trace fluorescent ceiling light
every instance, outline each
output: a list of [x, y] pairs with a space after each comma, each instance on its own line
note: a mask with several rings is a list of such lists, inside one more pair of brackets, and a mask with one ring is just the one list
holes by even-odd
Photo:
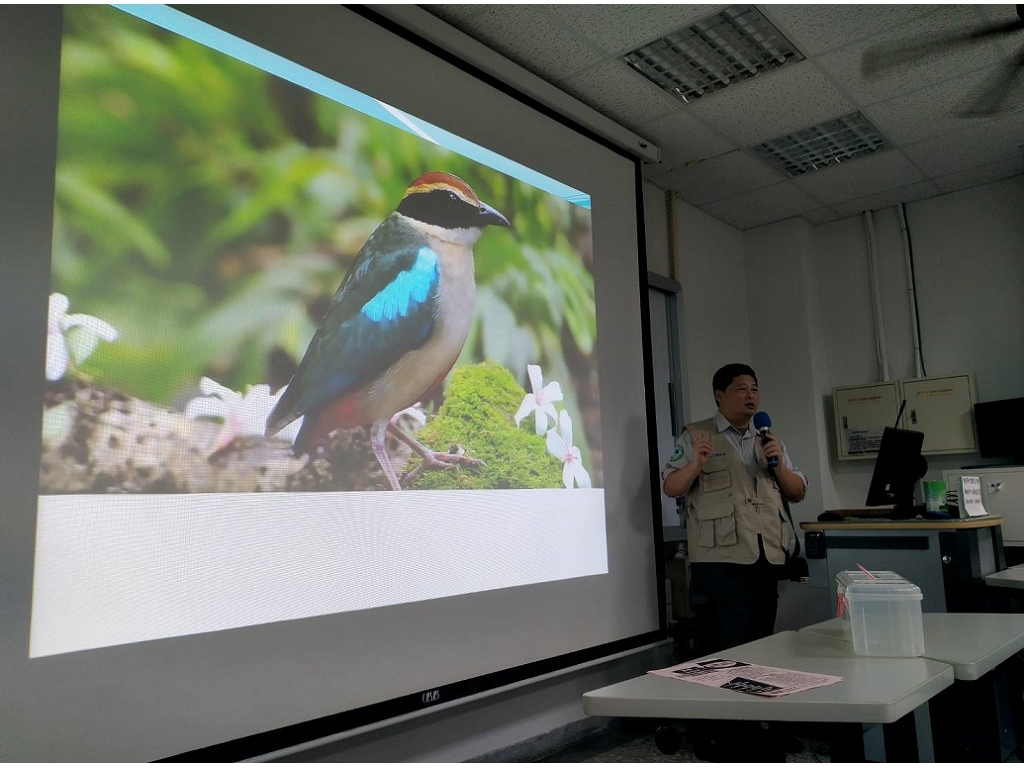
[[751, 5], [733, 5], [701, 21], [647, 44], [623, 57], [628, 64], [663, 89], [686, 103], [756, 75], [803, 59], [803, 55], [758, 11]]
[[859, 111], [769, 141], [753, 148], [756, 153], [791, 176], [795, 176], [831, 165], [842, 163], [890, 147], [871, 123]]

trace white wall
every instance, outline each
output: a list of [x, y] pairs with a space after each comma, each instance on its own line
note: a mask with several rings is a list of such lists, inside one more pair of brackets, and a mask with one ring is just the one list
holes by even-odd
[[[798, 219], [750, 230], [744, 234], [754, 366], [762, 378], [762, 399], [798, 462], [813, 462], [802, 454], [818, 444], [818, 467], [808, 473], [820, 494], [801, 505], [798, 518], [809, 519], [821, 509], [864, 506], [873, 463], [837, 461], [828, 397], [834, 387], [879, 381], [863, 216], [857, 216], [812, 228]], [[906, 210], [913, 247], [924, 359], [927, 375], [976, 373], [979, 400], [1024, 396], [1024, 177], [1019, 177], [910, 204]], [[891, 379], [914, 376], [908, 287], [898, 215], [892, 207], [874, 213], [886, 345]], [[782, 311], [792, 320], [799, 305], [809, 313], [806, 329], [794, 319], [796, 335], [774, 333], [762, 322], [765, 311]], [[943, 470], [981, 461], [977, 454], [930, 457], [928, 479], [941, 479]], [[782, 404], [773, 405], [780, 384], [787, 394]], [[798, 256], [807, 260], [802, 274], [795, 263]]]
[[821, 384], [815, 371], [811, 331], [818, 321], [812, 314], [814, 251], [813, 227], [800, 217], [749, 230], [744, 235], [746, 257], [752, 365], [757, 372], [761, 395], [761, 408], [772, 416], [773, 430], [783, 440], [794, 463], [808, 475], [809, 487], [804, 501], [792, 509], [795, 521], [814, 520], [822, 508], [822, 464], [819, 459], [825, 447], [819, 428], [824, 421], [817, 404], [817, 391]]
[[[927, 375], [976, 373], [980, 401], [1024, 395], [1024, 214], [1024, 177], [1017, 177], [907, 205], [907, 218], [912, 242], [924, 361]], [[820, 226], [815, 231], [820, 259], [831, 266], [819, 282], [824, 308], [822, 322], [827, 335], [828, 388], [877, 380], [863, 222], [858, 217]], [[908, 288], [897, 211], [893, 208], [874, 213], [882, 289], [883, 323], [892, 379], [914, 376]], [[838, 493], [837, 506], [863, 506], [872, 469], [871, 462], [837, 462], [833, 447], [830, 462]], [[977, 454], [930, 457], [928, 479], [941, 479], [943, 470], [981, 461]], [[841, 266], [840, 255], [851, 258]]]
[[667, 220], [666, 195], [664, 191], [645, 180], [642, 184], [642, 191], [644, 211], [645, 240], [648, 271], [664, 277], [670, 277], [668, 242], [668, 224]]
[[[874, 382], [882, 379], [877, 354], [869, 275], [867, 239], [864, 217], [859, 215], [814, 228], [814, 238], [817, 272], [809, 292], [817, 298], [817, 313], [820, 341], [813, 353], [824, 371], [815, 396], [826, 425], [820, 476], [829, 491], [823, 496], [821, 509], [854, 508], [863, 507], [873, 466], [870, 460], [840, 462], [835, 444], [831, 396], [834, 387]], [[895, 207], [872, 213], [876, 238], [883, 324], [891, 380], [914, 376], [911, 322], [899, 219]]]
[[751, 361], [751, 337], [743, 233], [678, 199], [675, 204], [677, 233], [678, 280], [682, 285], [679, 308], [682, 370], [684, 385], [684, 415], [687, 422], [702, 419], [714, 414], [715, 408], [711, 384], [714, 372], [725, 363]]
[[980, 401], [1024, 396], [1024, 175], [1008, 180], [908, 205], [908, 221], [913, 239], [925, 361], [929, 376], [968, 371], [976, 373]]

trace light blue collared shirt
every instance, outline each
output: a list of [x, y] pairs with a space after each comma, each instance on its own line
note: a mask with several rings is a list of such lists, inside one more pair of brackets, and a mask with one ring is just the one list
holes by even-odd
[[[757, 476], [758, 468], [756, 454], [756, 442], [759, 437], [751, 422], [743, 432], [733, 426], [719, 410], [715, 416], [715, 424], [718, 432], [723, 434], [738, 453], [745, 465], [751, 478]], [[662, 476], [663, 482], [670, 473], [681, 468], [691, 461], [693, 456], [693, 439], [688, 429], [684, 429], [676, 443], [672, 458], [663, 469]], [[802, 479], [805, 490], [808, 486], [806, 475], [795, 466], [783, 443], [783, 464]]]

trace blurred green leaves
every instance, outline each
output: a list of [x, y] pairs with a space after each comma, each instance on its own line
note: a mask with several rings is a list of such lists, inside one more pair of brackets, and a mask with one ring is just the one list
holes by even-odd
[[441, 170], [460, 176], [513, 223], [510, 230], [487, 229], [476, 247], [477, 303], [474, 325], [459, 362], [495, 359], [527, 386], [526, 363], [536, 363], [559, 374], [573, 408], [571, 378], [590, 374], [567, 369], [563, 344], [566, 337], [592, 362], [596, 334], [593, 278], [583, 260], [589, 246], [590, 214], [586, 211], [457, 154], [108, 6], [68, 6], [65, 10], [53, 251], [53, 289], [69, 295], [76, 309], [105, 319], [121, 332], [117, 343], [100, 345], [81, 368], [97, 382], [167, 406], [206, 375], [237, 391], [268, 380], [269, 355], [279, 349], [298, 362], [314, 331], [320, 313], [373, 228], [394, 210], [406, 188], [424, 171]]

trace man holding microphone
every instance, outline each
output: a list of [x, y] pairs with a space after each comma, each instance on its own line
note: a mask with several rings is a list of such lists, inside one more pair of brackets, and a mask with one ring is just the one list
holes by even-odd
[[[785, 563], [791, 531], [781, 499], [796, 503], [804, 498], [808, 480], [795, 466], [779, 438], [766, 430], [760, 436], [751, 422], [761, 403], [756, 375], [750, 366], [734, 363], [720, 368], [713, 377], [713, 391], [718, 410], [713, 418], [687, 426], [677, 442], [673, 457], [663, 470], [664, 492], [671, 497], [686, 496], [685, 510], [691, 578], [691, 600], [697, 613], [699, 652], [704, 655], [773, 634], [777, 608], [777, 568]], [[771, 458], [777, 466], [769, 468]]]
[[[778, 604], [777, 573], [785, 563], [790, 534], [783, 499], [796, 503], [804, 498], [808, 481], [792, 462], [782, 442], [763, 425], [771, 423], [766, 414], [758, 413], [760, 398], [756, 374], [748, 365], [733, 363], [720, 368], [713, 377], [713, 391], [718, 410], [713, 418], [687, 426], [677, 441], [672, 458], [662, 472], [664, 492], [671, 497], [685, 496], [687, 542], [691, 576], [690, 594], [697, 618], [698, 653], [704, 656], [773, 634]], [[785, 760], [781, 737], [766, 724], [734, 723], [706, 720], [689, 722], [689, 738], [698, 759], [735, 762]], [[756, 413], [760, 432], [752, 422]]]

